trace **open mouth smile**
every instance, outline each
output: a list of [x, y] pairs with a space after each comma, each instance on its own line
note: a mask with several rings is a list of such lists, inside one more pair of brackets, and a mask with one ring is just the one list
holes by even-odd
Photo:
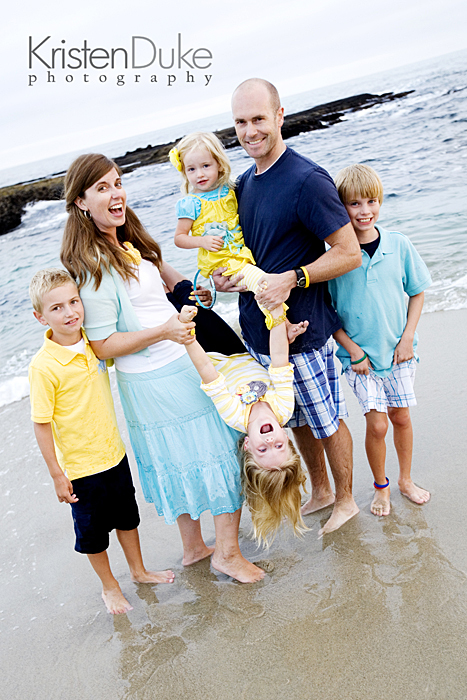
[[268, 423], [262, 426], [261, 425], [260, 432], [262, 434], [266, 434], [273, 431], [272, 425]]

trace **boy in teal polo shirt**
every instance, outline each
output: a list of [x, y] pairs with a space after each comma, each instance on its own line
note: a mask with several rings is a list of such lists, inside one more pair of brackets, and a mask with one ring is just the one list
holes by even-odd
[[[407, 236], [375, 226], [383, 199], [382, 183], [375, 171], [368, 166], [357, 164], [341, 170], [337, 175], [336, 184], [341, 199], [349, 215], [362, 250], [362, 266], [328, 283], [333, 303], [343, 327], [333, 335], [339, 346], [337, 354], [342, 363], [346, 378], [357, 398], [367, 421], [365, 446], [369, 463], [373, 473], [375, 492], [371, 507], [372, 514], [382, 516], [390, 514], [390, 487], [385, 472], [386, 446], [385, 441], [389, 417], [394, 429], [394, 443], [398, 457], [400, 471], [398, 483], [401, 493], [418, 505], [429, 501], [429, 492], [415, 485], [411, 478], [413, 432], [409, 407], [416, 404], [413, 386], [416, 365], [418, 361], [416, 328], [421, 314], [424, 301], [424, 290], [432, 283], [429, 271]], [[407, 307], [405, 294], [410, 298]]]

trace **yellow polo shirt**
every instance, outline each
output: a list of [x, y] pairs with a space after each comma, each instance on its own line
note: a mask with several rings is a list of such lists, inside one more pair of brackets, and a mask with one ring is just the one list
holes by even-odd
[[57, 460], [70, 480], [98, 473], [117, 465], [125, 455], [125, 448], [118, 429], [106, 363], [97, 359], [83, 330], [86, 354], [73, 351], [50, 340], [51, 332], [49, 328], [45, 334], [45, 343], [32, 360], [29, 367], [31, 418], [35, 423], [52, 423]]

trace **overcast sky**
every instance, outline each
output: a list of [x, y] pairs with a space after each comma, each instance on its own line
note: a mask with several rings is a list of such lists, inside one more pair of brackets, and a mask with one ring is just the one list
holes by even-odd
[[[76, 3], [53, 0], [25, 0], [2, 8], [1, 85], [2, 91], [0, 169], [91, 146], [230, 110], [230, 94], [239, 82], [251, 76], [265, 77], [276, 84], [283, 96], [316, 88], [467, 48], [467, 5], [465, 0], [398, 0], [378, 5], [361, 0], [287, 0], [270, 0], [260, 3], [243, 0], [227, 3], [204, 1], [114, 0], [110, 3], [82, 0]], [[203, 48], [212, 52], [211, 66], [206, 69], [189, 68], [182, 60], [182, 68], [163, 68], [156, 62], [144, 69], [122, 68], [123, 52], [117, 53], [118, 69], [61, 69], [60, 52], [56, 53], [55, 83], [47, 82], [48, 68], [35, 56], [29, 69], [29, 35], [34, 48], [50, 35], [50, 39], [35, 53], [50, 65], [52, 49], [82, 48], [85, 38], [90, 49], [131, 48], [132, 35], [151, 39], [167, 67], [173, 47], [177, 61], [178, 33], [182, 38], [182, 52]], [[152, 44], [145, 40], [137, 40], [137, 63], [149, 62], [153, 56]], [[124, 85], [117, 86], [117, 75], [123, 75]], [[186, 55], [186, 61], [193, 62], [193, 50]], [[186, 83], [187, 69], [195, 81]], [[66, 82], [66, 76], [73, 76], [73, 82]], [[151, 82], [152, 75], [157, 75], [157, 83]]]

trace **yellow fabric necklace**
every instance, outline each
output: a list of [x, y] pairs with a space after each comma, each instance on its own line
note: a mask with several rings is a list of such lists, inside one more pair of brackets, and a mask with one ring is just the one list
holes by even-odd
[[126, 247], [121, 249], [126, 257], [130, 259], [132, 263], [133, 263], [137, 266], [139, 266], [141, 262], [142, 258], [141, 253], [133, 246], [131, 242], [126, 241], [122, 245]]

